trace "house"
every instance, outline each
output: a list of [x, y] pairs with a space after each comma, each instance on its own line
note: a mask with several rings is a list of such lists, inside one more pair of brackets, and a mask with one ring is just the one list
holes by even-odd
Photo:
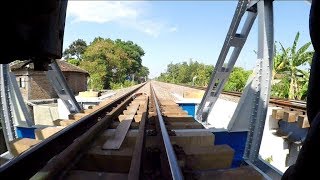
[[[56, 98], [58, 97], [52, 86], [49, 81], [46, 75], [46, 71], [34, 71], [32, 63], [25, 65], [25, 62], [17, 62], [10, 65], [11, 72], [15, 74], [18, 85], [20, 89], [22, 95], [25, 100], [46, 99]], [[81, 91], [87, 91], [87, 79], [90, 74], [86, 71], [74, 65], [70, 64], [65, 61], [61, 60], [56, 60], [62, 72], [63, 73], [70, 88], [74, 94], [78, 94]]]

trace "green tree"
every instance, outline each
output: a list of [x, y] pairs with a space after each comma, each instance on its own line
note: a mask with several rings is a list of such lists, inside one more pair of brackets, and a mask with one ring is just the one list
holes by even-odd
[[306, 100], [308, 88], [309, 76], [310, 75], [309, 70], [307, 71], [300, 71], [302, 72], [302, 76], [298, 79], [299, 88], [299, 92], [297, 94], [297, 98], [301, 100]]
[[93, 42], [89, 45], [84, 53], [83, 58], [87, 61], [93, 62], [94, 61], [99, 61], [100, 66], [103, 66], [105, 70], [105, 73], [106, 77], [102, 80], [104, 80], [102, 84], [104, 88], [108, 88], [110, 87], [110, 83], [111, 81], [116, 82], [121, 81], [121, 77], [124, 73], [125, 75], [126, 67], [120, 67], [125, 65], [127, 63], [123, 62], [127, 60], [126, 54], [121, 48], [117, 48], [114, 43], [113, 40], [109, 39], [96, 38]]
[[101, 60], [96, 60], [92, 61], [81, 61], [79, 65], [79, 66], [89, 72], [90, 75], [89, 80], [89, 88], [95, 90], [100, 90], [104, 89], [104, 83], [106, 79], [106, 70], [104, 62]]
[[74, 58], [78, 60], [82, 60], [82, 56], [87, 47], [87, 45], [85, 41], [81, 39], [78, 39], [76, 40], [69, 45], [69, 47], [64, 50], [63, 55], [65, 58], [66, 59]]
[[245, 86], [249, 76], [252, 72], [253, 71], [249, 71], [245, 70], [241, 67], [234, 67], [227, 82], [226, 83], [224, 89], [226, 91], [235, 91], [242, 92]]
[[143, 49], [139, 46], [131, 41], [123, 41], [119, 39], [116, 39], [115, 41], [115, 45], [121, 47], [127, 54], [128, 58], [132, 61], [131, 64], [130, 70], [132, 73], [135, 72], [142, 67], [142, 57], [143, 57], [145, 53]]
[[287, 76], [283, 76], [281, 80], [274, 80], [274, 82], [271, 89], [271, 96], [273, 97], [284, 98], [288, 98], [289, 92], [289, 87], [290, 81], [288, 77]]
[[193, 85], [197, 86], [199, 86], [206, 87], [208, 84], [213, 70], [213, 66], [211, 65], [210, 65], [199, 64], [198, 68], [197, 68], [196, 72], [193, 77], [197, 77], [195, 79], [195, 84]]
[[206, 86], [209, 80], [211, 73], [213, 69], [213, 66], [206, 65], [190, 59], [189, 62], [185, 62], [173, 64], [171, 61], [171, 63], [167, 65], [167, 69], [165, 73], [161, 73], [159, 77], [157, 78], [160, 82], [161, 81], [179, 84], [187, 84], [192, 85], [194, 79], [194, 85], [199, 86]]
[[67, 62], [76, 66], [79, 66], [80, 62], [80, 60], [71, 58], [72, 59], [68, 59], [66, 60]]
[[276, 44], [277, 43], [276, 41], [274, 48], [274, 55], [275, 53], [273, 60], [272, 78], [272, 82], [276, 77], [277, 79], [277, 76], [281, 76], [281, 74], [289, 69], [288, 66], [288, 59], [286, 58], [286, 54], [288, 54], [289, 49], [285, 49], [286, 53], [282, 53], [278, 51]]
[[[179, 63], [173, 64], [172, 61], [169, 65], [168, 63], [166, 72], [161, 73], [157, 80], [165, 82], [173, 83], [178, 84], [186, 84], [198, 86], [207, 86], [210, 80], [211, 75], [214, 68], [212, 65], [206, 65], [190, 59], [188, 63], [186, 62]], [[250, 74], [253, 72], [251, 71], [247, 71], [240, 67], [235, 67], [232, 72], [225, 86], [225, 90], [230, 91], [242, 91]]]
[[143, 81], [147, 79], [149, 74], [150, 73], [148, 68], [144, 66], [142, 66], [138, 72], [136, 74], [136, 78], [140, 80], [140, 81], [144, 80]]
[[112, 83], [124, 83], [126, 77], [139, 72], [143, 66], [141, 65], [142, 59], [141, 59], [144, 54], [143, 49], [139, 46], [130, 41], [126, 41], [118, 40], [114, 41], [109, 38], [105, 39], [100, 37], [96, 37], [93, 41], [86, 49], [83, 55], [83, 59], [91, 62], [99, 60], [100, 64], [105, 68], [106, 74], [104, 81], [103, 88], [109, 88]]
[[287, 64], [283, 72], [285, 74], [289, 77], [290, 80], [289, 91], [288, 95], [289, 99], [298, 99], [300, 90], [299, 84], [303, 83], [304, 84], [306, 83], [301, 82], [301, 78], [305, 73], [301, 68], [301, 66], [306, 65], [311, 61], [313, 52], [308, 50], [311, 44], [311, 42], [309, 42], [303, 45], [297, 50], [297, 46], [300, 35], [298, 31], [292, 46], [286, 49], [284, 47], [280, 42], [282, 53], [278, 55], [282, 58], [280, 59]]

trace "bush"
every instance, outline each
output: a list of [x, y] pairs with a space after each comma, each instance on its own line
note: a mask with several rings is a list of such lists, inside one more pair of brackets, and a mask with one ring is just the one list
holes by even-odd
[[284, 98], [288, 98], [289, 94], [289, 92], [290, 82], [288, 78], [283, 78], [280, 82], [273, 84], [271, 88], [271, 96], [273, 97]]
[[119, 89], [129, 87], [137, 84], [137, 83], [132, 81], [126, 80], [122, 83], [115, 83], [111, 82], [110, 85], [111, 89], [116, 90], [114, 89]]
[[242, 92], [245, 86], [249, 76], [252, 72], [253, 71], [244, 70], [243, 68], [239, 67], [234, 67], [234, 68], [228, 80], [225, 85], [224, 90], [227, 91], [233, 91]]

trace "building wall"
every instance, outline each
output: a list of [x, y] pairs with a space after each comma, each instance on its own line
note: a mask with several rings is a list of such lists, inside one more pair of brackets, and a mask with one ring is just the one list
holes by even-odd
[[27, 100], [29, 99], [29, 94], [28, 96], [29, 89], [29, 85], [28, 83], [29, 79], [28, 72], [23, 70], [24, 71], [15, 71], [14, 74], [15, 74], [17, 83], [21, 92], [23, 98]]
[[[58, 97], [47, 77], [45, 72], [41, 71], [23, 70], [19, 70], [12, 72], [16, 75], [16, 79], [22, 95], [25, 100], [45, 99], [58, 98]], [[86, 91], [87, 89], [87, 75], [83, 73], [75, 72], [63, 72], [69, 86], [75, 95], [79, 93], [81, 91]]]
[[29, 74], [30, 91], [29, 92], [29, 99], [47, 99], [56, 98], [58, 97], [48, 79], [45, 72], [41, 71], [30, 71]]
[[86, 91], [87, 89], [87, 75], [83, 73], [75, 72], [63, 72], [64, 75], [69, 86], [75, 95], [77, 94], [81, 91]]

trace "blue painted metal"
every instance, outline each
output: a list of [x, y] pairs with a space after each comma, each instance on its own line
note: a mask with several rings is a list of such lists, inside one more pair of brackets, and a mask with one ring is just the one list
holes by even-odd
[[234, 158], [232, 163], [232, 167], [239, 167], [243, 162], [243, 156], [245, 148], [247, 137], [248, 132], [247, 131], [235, 132], [231, 132], [223, 131], [221, 132], [213, 132], [215, 136], [215, 143], [213, 144], [218, 145], [227, 144], [232, 148], [235, 150]]
[[17, 126], [16, 129], [18, 138], [30, 138], [35, 139], [35, 137], [34, 130], [37, 128], [31, 127], [21, 127]]
[[305, 139], [309, 128], [300, 128], [297, 123], [298, 122], [289, 122], [281, 120], [280, 120], [278, 124], [279, 124], [279, 128], [280, 132], [283, 136], [288, 136], [285, 138], [291, 142], [303, 142]]
[[196, 104], [194, 103], [182, 103], [178, 105], [181, 107], [182, 107], [182, 109], [188, 112], [188, 115], [190, 115], [194, 117], [195, 117], [195, 108]]

